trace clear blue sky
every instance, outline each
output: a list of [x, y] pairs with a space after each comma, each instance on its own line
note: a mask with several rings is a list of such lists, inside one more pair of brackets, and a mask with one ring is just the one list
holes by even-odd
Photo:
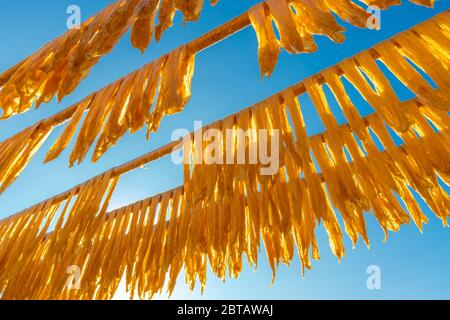
[[[183, 113], [164, 119], [159, 131], [147, 143], [144, 132], [125, 137], [96, 164], [84, 163], [71, 169], [68, 168], [68, 151], [50, 164], [42, 165], [44, 156], [60, 129], [54, 132], [19, 179], [0, 198], [0, 219], [54, 195], [114, 166], [134, 158], [169, 142], [172, 131], [178, 128], [193, 129], [193, 120], [202, 120], [205, 124], [229, 115], [352, 55], [357, 53], [450, 7], [450, 0], [440, 0], [434, 10], [406, 3], [382, 13], [382, 29], [378, 31], [361, 30], [346, 25], [348, 40], [342, 45], [335, 44], [324, 38], [317, 39], [321, 50], [313, 54], [296, 56], [283, 53], [271, 79], [261, 80], [257, 62], [257, 44], [254, 32], [249, 28], [198, 54], [192, 90], [194, 95]], [[320, 227], [317, 232], [321, 257], [302, 280], [299, 260], [294, 260], [290, 267], [281, 266], [278, 271], [276, 283], [270, 288], [271, 276], [266, 260], [262, 258], [256, 274], [246, 266], [239, 280], [228, 279], [225, 285], [211, 275], [204, 295], [200, 296], [198, 288], [190, 295], [181, 276], [174, 298], [223, 298], [290, 299], [333, 298], [356, 299], [405, 298], [450, 298], [450, 255], [448, 249], [450, 242], [450, 233], [433, 214], [424, 208], [430, 220], [422, 235], [413, 225], [403, 227], [399, 233], [391, 234], [387, 243], [383, 243], [383, 233], [372, 216], [367, 216], [369, 236], [373, 242], [369, 251], [361, 242], [353, 251], [349, 239], [345, 238], [346, 254], [340, 265], [330, 251], [324, 231]], [[221, 0], [218, 6], [212, 8], [207, 5], [199, 22], [189, 24], [183, 28], [179, 14], [174, 27], [167, 31], [160, 43], [153, 43], [143, 56], [131, 46], [128, 35], [124, 37], [117, 47], [96, 66], [75, 92], [59, 105], [54, 101], [38, 110], [21, 115], [0, 124], [0, 141], [38, 120], [55, 113], [132, 70], [244, 12], [259, 0]], [[112, 1], [100, 0], [28, 0], [14, 1], [0, 0], [0, 30], [1, 36], [0, 71], [5, 70], [39, 48], [45, 43], [66, 31], [66, 8], [74, 3], [80, 6], [83, 21]], [[141, 170], [124, 176], [112, 200], [111, 208], [115, 208], [177, 186], [182, 183], [182, 168], [172, 165], [169, 157], [148, 166], [148, 170]], [[371, 291], [366, 288], [366, 268], [372, 264], [381, 267], [381, 290]], [[322, 125], [309, 118], [309, 134], [323, 131]], [[398, 91], [402, 99], [408, 99], [412, 94], [398, 85]]]

